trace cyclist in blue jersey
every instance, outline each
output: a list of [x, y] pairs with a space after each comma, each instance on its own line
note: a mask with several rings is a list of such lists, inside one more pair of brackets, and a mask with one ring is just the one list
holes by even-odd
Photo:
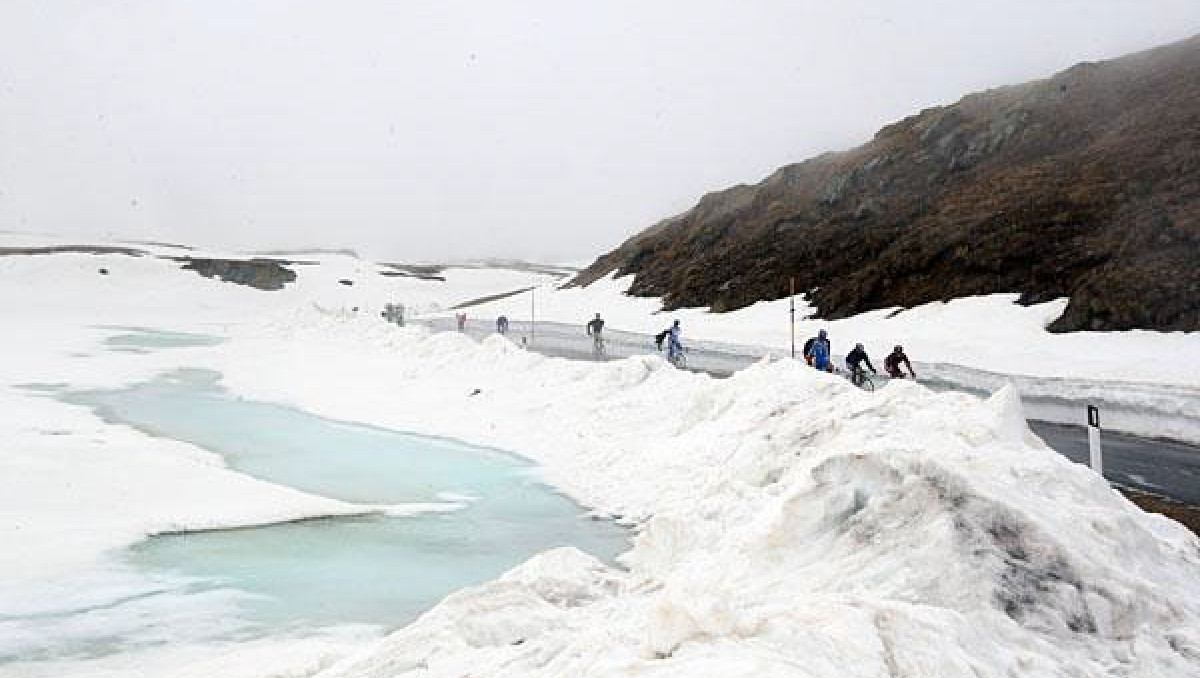
[[826, 330], [822, 329], [818, 333], [817, 337], [813, 338], [810, 342], [806, 342], [805, 355], [806, 360], [815, 368], [823, 371], [832, 372], [833, 368], [831, 357], [831, 345]]

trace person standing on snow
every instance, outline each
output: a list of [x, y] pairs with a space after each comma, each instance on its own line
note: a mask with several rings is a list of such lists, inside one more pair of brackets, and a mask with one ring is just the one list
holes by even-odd
[[831, 345], [826, 330], [823, 329], [818, 332], [818, 336], [811, 339], [805, 344], [805, 356], [807, 363], [817, 369], [828, 372], [832, 372], [833, 368], [831, 358]]

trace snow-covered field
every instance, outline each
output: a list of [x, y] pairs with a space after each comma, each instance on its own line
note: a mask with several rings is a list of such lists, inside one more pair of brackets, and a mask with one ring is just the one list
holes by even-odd
[[[179, 263], [158, 258], [68, 253], [0, 256], [0, 307], [5, 310], [4, 359], [0, 363], [0, 520], [10, 546], [0, 552], [0, 658], [41, 630], [21, 626], [16, 617], [48, 616], [141, 593], [114, 564], [112, 553], [153, 533], [269, 523], [305, 517], [362, 513], [377, 510], [302, 493], [227, 470], [216, 454], [179, 442], [152, 437], [125, 426], [107, 424], [87, 410], [22, 388], [27, 385], [65, 385], [75, 389], [112, 388], [143, 381], [180, 367], [207, 365], [222, 347], [176, 348], [148, 353], [113, 351], [103, 341], [140, 327], [227, 336], [283, 309], [333, 309], [335, 314], [358, 305], [379, 305], [403, 289], [403, 300], [418, 308], [437, 309], [465, 294], [531, 278], [522, 272], [451, 270], [447, 283], [377, 275], [377, 266], [339, 255], [294, 256], [320, 264], [297, 266], [300, 282], [275, 293], [204, 278], [181, 268]], [[235, 652], [189, 647], [176, 648], [178, 656], [165, 651], [87, 663], [86, 671], [102, 675], [172, 675], [165, 669], [196, 670], [196, 675], [259, 676], [268, 656], [309, 670], [365, 635], [357, 630], [333, 629], [323, 637], [248, 643]], [[4, 236], [0, 247], [41, 247], [67, 244], [44, 238]], [[247, 256], [129, 244], [165, 256]], [[7, 669], [0, 662], [0, 676], [29, 676], [30, 666]], [[67, 675], [76, 670], [49, 663], [45, 675]], [[233, 655], [249, 658], [235, 672]], [[174, 667], [178, 657], [188, 657], [187, 667]], [[354, 279], [355, 286], [340, 285], [339, 279]]]
[[[619, 280], [580, 291], [553, 291], [552, 277], [506, 270], [448, 269], [446, 283], [380, 276], [376, 266], [341, 255], [314, 254], [285, 291], [263, 292], [201, 277], [159, 258], [57, 253], [43, 256], [0, 256], [0, 304], [8, 318], [0, 380], [0, 522], [12, 547], [0, 552], [0, 650], [21, 618], [105, 598], [112, 554], [157, 531], [251, 524], [369, 509], [272, 485], [231, 471], [212, 453], [101, 421], [90, 412], [21, 387], [30, 383], [113, 388], [186, 366], [217, 370], [225, 387], [247, 398], [286, 403], [333, 418], [461, 439], [517, 452], [541, 463], [546, 479], [593, 509], [638, 526], [636, 544], [616, 570], [569, 548], [545, 553], [498, 580], [454, 595], [410, 626], [384, 638], [341, 628], [317, 638], [283, 637], [218, 648], [165, 646], [140, 655], [48, 663], [41, 675], [176, 676], [995, 676], [1200, 676], [1200, 540], [1170, 520], [1141, 512], [1089, 470], [1064, 460], [1027, 432], [1015, 392], [1005, 389], [988, 401], [896, 382], [871, 395], [789, 361], [763, 362], [724, 381], [674, 370], [654, 355], [598, 364], [540, 357], [496, 336], [483, 341], [384, 325], [376, 314], [385, 301], [433, 312], [463, 300], [538, 284], [539, 315], [580, 322], [600, 310], [617, 329], [654, 330], [678, 314], [691, 337], [782, 346], [787, 342], [786, 306], [763, 304], [731, 317], [694, 311], [655, 317], [656, 303], [619, 297]], [[1196, 335], [1141, 333], [1055, 337], [1039, 331], [1054, 305], [1023, 309], [992, 297], [827, 324], [835, 341], [863, 341], [874, 353], [900, 341], [914, 358], [1043, 376], [1083, 376], [1195, 387], [1198, 375], [1129, 355], [1200, 357]], [[103, 342], [126, 326], [223, 336], [225, 343], [141, 354], [107, 350]], [[528, 299], [511, 299], [469, 313], [523, 317]], [[0, 676], [29, 676], [30, 665], [0, 665]]]

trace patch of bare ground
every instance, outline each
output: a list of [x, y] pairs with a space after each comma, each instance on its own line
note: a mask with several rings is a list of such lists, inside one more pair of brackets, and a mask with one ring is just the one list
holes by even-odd
[[460, 309], [467, 308], [518, 295], [530, 291], [533, 287], [526, 287], [510, 291], [481, 297], [462, 302], [451, 307], [453, 309]]

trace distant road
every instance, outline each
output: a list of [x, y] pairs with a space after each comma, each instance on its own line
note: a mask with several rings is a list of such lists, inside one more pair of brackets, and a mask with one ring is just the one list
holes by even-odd
[[[1116, 484], [1172, 498], [1193, 505], [1200, 505], [1200, 446], [1178, 441], [1145, 437], [1105, 430], [1103, 440], [1106, 478]], [[1086, 426], [1042, 421], [1036, 418], [1039, 410], [1058, 417], [1065, 409], [1077, 410], [1082, 421], [1085, 409], [1084, 402], [1072, 402], [1061, 394], [1039, 395], [1022, 392], [1022, 400], [1027, 412], [1034, 413], [1029, 425], [1049, 446], [1073, 461], [1087, 464], [1089, 456]], [[688, 369], [720, 377], [727, 376], [760, 360], [767, 352], [763, 349], [712, 342], [688, 341]], [[582, 321], [578, 326], [538, 321], [532, 337], [532, 349], [545, 355], [583, 360], [594, 360], [590, 338], [586, 336]], [[611, 330], [605, 328], [606, 356], [609, 360], [656, 352], [653, 337], [644, 334]], [[987, 396], [988, 391], [977, 384], [954, 383], [955, 370], [962, 372], [963, 368], [945, 369], [929, 366], [938, 376], [924, 379], [925, 365], [917, 364], [922, 383], [936, 390], [952, 390]], [[466, 329], [470, 336], [480, 339], [495, 332], [494, 322], [469, 319]], [[515, 321], [510, 322], [509, 338], [519, 344], [529, 344], [530, 332], [529, 322]], [[441, 331], [454, 331], [456, 327], [453, 317], [415, 321]]]

